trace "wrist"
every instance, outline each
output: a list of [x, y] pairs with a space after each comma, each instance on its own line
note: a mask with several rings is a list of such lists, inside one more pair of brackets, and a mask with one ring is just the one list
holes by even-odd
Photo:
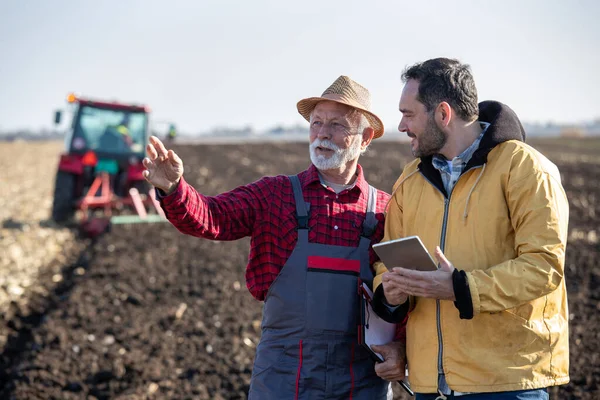
[[392, 306], [388, 305], [384, 294], [383, 285], [379, 285], [375, 291], [373, 297], [372, 305], [375, 312], [380, 317], [387, 322], [394, 323], [401, 323], [405, 318], [408, 312], [409, 308], [409, 302], [407, 301], [402, 304], [398, 306]]
[[173, 193], [177, 188], [179, 184], [181, 178], [179, 178], [174, 182], [172, 182], [170, 186], [167, 188], [162, 188], [163, 192], [165, 192], [166, 195], [169, 195]]
[[390, 301], [387, 297], [388, 296], [384, 296], [384, 300], [387, 305], [393, 307], [395, 307], [404, 304], [408, 299], [408, 295], [404, 295], [395, 298], [394, 301]]

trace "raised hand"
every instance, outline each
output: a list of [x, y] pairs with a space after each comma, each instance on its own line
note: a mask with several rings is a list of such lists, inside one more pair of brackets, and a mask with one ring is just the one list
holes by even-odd
[[169, 194], [175, 190], [184, 171], [182, 160], [177, 155], [173, 150], [167, 150], [162, 142], [156, 136], [151, 136], [146, 149], [148, 157], [144, 158], [143, 164], [146, 169], [143, 172], [144, 178], [151, 184]]

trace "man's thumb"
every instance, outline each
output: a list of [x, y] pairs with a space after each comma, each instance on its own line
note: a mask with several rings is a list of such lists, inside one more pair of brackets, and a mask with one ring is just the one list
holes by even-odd
[[374, 352], [379, 353], [385, 356], [386, 350], [385, 346], [375, 345], [370, 345], [371, 348]]
[[439, 246], [436, 247], [435, 255], [440, 265], [440, 269], [447, 271], [451, 271], [450, 272], [454, 270], [454, 268], [450, 261], [447, 259], [441, 250]]

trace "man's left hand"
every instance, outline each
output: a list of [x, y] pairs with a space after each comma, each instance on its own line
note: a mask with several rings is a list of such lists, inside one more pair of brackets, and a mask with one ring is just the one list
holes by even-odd
[[403, 380], [405, 376], [406, 359], [405, 350], [405, 344], [402, 342], [392, 342], [382, 345], [372, 345], [371, 348], [377, 353], [381, 354], [384, 358], [384, 362], [376, 363], [375, 370], [378, 376], [389, 381], [396, 381]]
[[439, 247], [436, 247], [435, 255], [439, 263], [440, 267], [437, 271], [423, 271], [411, 270], [397, 267], [393, 268], [393, 273], [391, 278], [403, 293], [415, 296], [445, 300], [455, 300], [453, 285], [452, 275], [455, 268], [445, 256]]

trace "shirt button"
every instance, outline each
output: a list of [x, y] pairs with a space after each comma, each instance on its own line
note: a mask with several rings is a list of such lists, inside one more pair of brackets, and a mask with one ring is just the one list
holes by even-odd
[[339, 197], [339, 195], [336, 195], [335, 198], [338, 199]]
[[336, 224], [334, 227], [334, 230], [337, 230], [338, 228], [338, 227]]

